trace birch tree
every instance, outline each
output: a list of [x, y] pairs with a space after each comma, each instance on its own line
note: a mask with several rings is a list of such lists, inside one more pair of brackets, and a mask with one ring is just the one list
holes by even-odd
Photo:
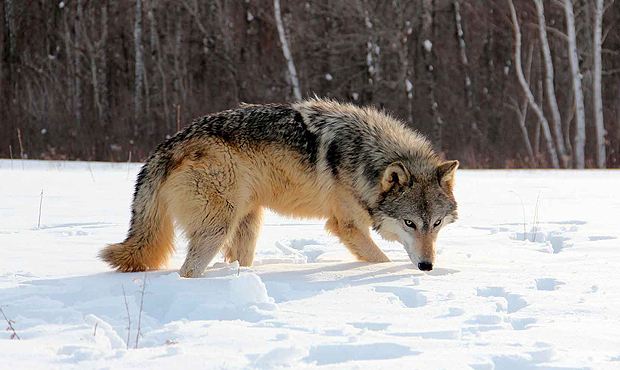
[[585, 128], [585, 112], [583, 94], [581, 84], [581, 75], [579, 67], [579, 62], [576, 41], [576, 36], [575, 21], [572, 0], [564, 0], [564, 8], [566, 20], [568, 48], [568, 54], [573, 88], [574, 100], [576, 114], [575, 118], [576, 122], [574, 151], [575, 159], [575, 167], [582, 170], [585, 166], [585, 154], [584, 154], [586, 135]]
[[428, 86], [428, 92], [431, 114], [433, 118], [433, 139], [436, 146], [441, 152], [443, 145], [442, 141], [443, 135], [443, 120], [439, 111], [439, 104], [436, 97], [436, 78], [435, 73], [433, 44], [431, 40], [434, 40], [435, 20], [435, 8], [436, 4], [431, 0], [425, 0], [421, 2], [422, 9], [421, 16], [421, 26], [420, 35], [422, 40], [422, 50], [425, 70]]
[[544, 115], [542, 108], [537, 104], [528, 83], [525, 78], [523, 71], [521, 60], [521, 33], [519, 24], [515, 9], [512, 0], [508, 0], [513, 25], [514, 39], [514, 48], [515, 70], [520, 85], [523, 92], [527, 98], [530, 106], [536, 115], [541, 124], [546, 143], [547, 149], [553, 168], [559, 168], [559, 163], [556, 148], [550, 131], [548, 122]]
[[593, 40], [593, 97], [593, 103], [596, 139], [596, 157], [597, 167], [602, 168], [606, 168], [606, 153], [605, 132], [603, 112], [601, 76], [602, 72], [601, 50], [602, 48], [602, 24], [604, 9], [604, 0], [595, 0], [595, 6]]
[[370, 15], [368, 9], [364, 9], [364, 22], [366, 29], [367, 34], [366, 51], [366, 62], [367, 72], [369, 77], [368, 81], [370, 85], [374, 85], [378, 82], [379, 78], [379, 46], [376, 37], [374, 28], [374, 24], [373, 20]]
[[407, 122], [414, 122], [413, 111], [413, 107], [414, 87], [412, 82], [413, 78], [409, 60], [410, 46], [409, 48], [410, 38], [413, 32], [413, 26], [411, 21], [406, 15], [405, 9], [407, 5], [407, 1], [394, 1], [393, 4], [397, 13], [398, 24], [400, 25], [398, 39], [399, 39], [398, 58], [399, 64], [401, 67], [400, 72], [399, 85], [404, 89], [400, 90], [405, 93], [407, 101]]
[[465, 76], [464, 83], [466, 95], [466, 104], [467, 108], [472, 108], [473, 104], [473, 100], [472, 83], [469, 72], [469, 63], [467, 55], [467, 51], [462, 24], [462, 17], [461, 17], [459, 1], [457, 0], [453, 0], [453, 6], [455, 21], [456, 30], [456, 34], [458, 42], [460, 60], [463, 67]]
[[[526, 150], [531, 161], [535, 161], [536, 157], [534, 153], [526, 124], [529, 100], [525, 94], [521, 103], [517, 103], [517, 101], [511, 98], [511, 104], [507, 106], [516, 113], [519, 125]], [[533, 51], [533, 46], [531, 43], [526, 58], [526, 66], [525, 77], [527, 81], [530, 81]], [[537, 128], [540, 126], [538, 123]]]
[[302, 97], [297, 72], [286, 34], [282, 17], [280, 4], [280, 0], [274, 0], [274, 14], [279, 37], [282, 50], [287, 66], [289, 79], [290, 81], [293, 94], [296, 100], [301, 100]]
[[558, 154], [562, 163], [562, 167], [567, 168], [569, 163], [569, 157], [566, 150], [562, 133], [562, 123], [559, 109], [555, 92], [554, 81], [554, 69], [547, 34], [547, 30], [542, 0], [534, 0], [537, 12], [539, 34], [543, 59], [545, 70], [545, 88], [549, 110], [551, 114], [552, 127]]

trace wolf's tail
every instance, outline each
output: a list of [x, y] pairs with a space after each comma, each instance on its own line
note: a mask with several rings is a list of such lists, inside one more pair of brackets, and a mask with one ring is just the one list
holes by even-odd
[[143, 271], [149, 269], [156, 269], [165, 264], [174, 249], [173, 243], [174, 231], [173, 223], [166, 202], [162, 199], [161, 190], [164, 181], [168, 175], [172, 162], [170, 157], [156, 152], [142, 168], [137, 179], [132, 207], [132, 213], [130, 227], [127, 238], [123, 242], [109, 245], [100, 252], [99, 257], [114, 268], [124, 272]]

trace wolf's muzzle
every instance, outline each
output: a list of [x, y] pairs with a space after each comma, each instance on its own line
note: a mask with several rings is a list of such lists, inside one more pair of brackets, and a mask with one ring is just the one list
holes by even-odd
[[433, 269], [433, 264], [428, 262], [419, 262], [418, 264], [418, 268], [423, 271], [429, 271]]

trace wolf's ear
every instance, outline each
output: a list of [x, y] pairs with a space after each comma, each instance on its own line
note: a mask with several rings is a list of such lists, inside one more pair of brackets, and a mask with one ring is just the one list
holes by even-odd
[[409, 172], [401, 162], [394, 162], [389, 165], [384, 172], [383, 177], [381, 183], [383, 191], [387, 191], [396, 186], [404, 186], [408, 184], [410, 180], [410, 176]]
[[446, 161], [441, 164], [437, 167], [437, 175], [440, 185], [445, 188], [451, 191], [454, 181], [454, 175], [460, 163], [456, 160], [452, 160], [450, 161]]

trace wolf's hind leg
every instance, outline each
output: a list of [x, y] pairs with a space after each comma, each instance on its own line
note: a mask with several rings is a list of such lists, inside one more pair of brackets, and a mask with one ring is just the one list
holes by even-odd
[[213, 195], [206, 199], [185, 199], [183, 206], [183, 212], [178, 213], [177, 220], [184, 230], [189, 239], [188, 252], [179, 274], [184, 277], [199, 277], [235, 231], [238, 224], [237, 210], [232, 203], [220, 197]]
[[263, 212], [261, 208], [257, 208], [242, 218], [235, 232], [224, 248], [226, 261], [231, 262], [238, 261], [241, 266], [251, 266], [253, 262], [257, 238], [262, 222], [262, 214]]
[[337, 236], [349, 250], [353, 254], [361, 261], [376, 263], [387, 262], [391, 261], [384, 253], [374, 242], [371, 238], [368, 229], [364, 230], [358, 227], [352, 222], [344, 222], [340, 221], [334, 217], [331, 217], [327, 222], [325, 226], [327, 230]]
[[216, 229], [212, 228], [208, 228], [196, 233], [190, 237], [187, 255], [179, 273], [181, 277], [191, 278], [198, 277], [202, 275], [208, 265], [220, 250], [226, 238], [226, 234], [223, 228]]

